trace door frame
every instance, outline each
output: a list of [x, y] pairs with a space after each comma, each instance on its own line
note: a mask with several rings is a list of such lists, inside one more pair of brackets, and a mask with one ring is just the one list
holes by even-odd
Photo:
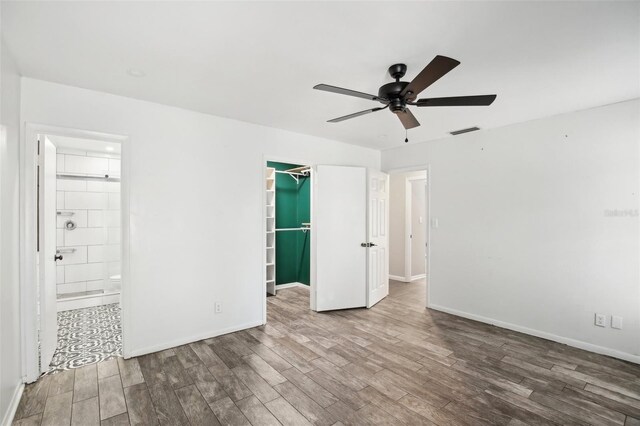
[[[414, 181], [425, 180], [428, 186], [428, 173], [424, 177], [406, 177], [405, 180], [405, 256], [404, 273], [406, 282], [411, 282], [426, 277], [427, 263], [426, 248], [425, 251], [425, 274], [414, 276], [412, 273], [412, 253], [413, 249], [412, 244], [412, 239], [408, 235], [413, 235], [412, 228], [413, 218], [412, 209], [413, 205], [412, 198], [412, 185]], [[429, 222], [428, 214], [425, 221], [425, 240], [428, 248]], [[425, 199], [428, 204], [429, 189], [427, 185]], [[424, 212], [428, 213], [427, 208]]]
[[[276, 162], [294, 164], [299, 164], [311, 167], [313, 169], [316, 164], [312, 161], [304, 160], [268, 154], [264, 154], [262, 158], [262, 168], [260, 185], [261, 197], [261, 228], [262, 232], [261, 239], [261, 249], [262, 253], [261, 260], [261, 291], [263, 303], [262, 304], [262, 324], [267, 324], [267, 299], [266, 276], [266, 244], [267, 240], [266, 233], [266, 217], [267, 213], [266, 204], [266, 192], [265, 187], [267, 162]], [[311, 174], [310, 191], [310, 220], [311, 224], [310, 243], [310, 283], [309, 287], [310, 295], [310, 309], [315, 310], [315, 282], [316, 278], [315, 273], [315, 234], [313, 218], [313, 174]]]
[[25, 383], [34, 382], [40, 375], [39, 367], [40, 357], [38, 345], [38, 318], [37, 307], [38, 301], [37, 240], [37, 180], [36, 176], [38, 160], [37, 149], [37, 135], [42, 134], [56, 136], [71, 137], [117, 143], [121, 143], [121, 251], [122, 263], [121, 278], [122, 332], [123, 356], [126, 358], [130, 356], [128, 349], [130, 345], [128, 337], [131, 328], [130, 301], [130, 275], [129, 271], [130, 241], [129, 186], [131, 149], [129, 136], [113, 134], [26, 122], [21, 133], [20, 156], [21, 169], [20, 174], [20, 309], [22, 363], [22, 376]]
[[[430, 288], [432, 287], [429, 285], [431, 266], [431, 229], [432, 225], [431, 220], [431, 168], [429, 163], [422, 165], [407, 167], [382, 170], [390, 175], [418, 171], [426, 171], [426, 189], [427, 193], [425, 198], [427, 206], [426, 207], [426, 237], [425, 239], [427, 247], [425, 252], [426, 256], [426, 270], [427, 274], [426, 297], [426, 307], [430, 309], [431, 305]], [[407, 210], [407, 200], [410, 197], [405, 197], [405, 237], [407, 234]], [[407, 276], [407, 254], [406, 249], [407, 243], [405, 240], [405, 276]], [[405, 182], [405, 195], [407, 190]], [[408, 275], [410, 279], [410, 268]]]

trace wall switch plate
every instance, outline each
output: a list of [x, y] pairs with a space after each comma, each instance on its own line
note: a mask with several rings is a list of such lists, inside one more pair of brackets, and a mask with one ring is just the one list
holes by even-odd
[[601, 327], [606, 327], [607, 316], [603, 314], [600, 314], [596, 313], [595, 316], [595, 325]]
[[215, 302], [214, 307], [215, 313], [222, 313], [222, 303], [220, 302]]
[[623, 319], [622, 317], [618, 316], [612, 316], [611, 321], [611, 327], [615, 329], [622, 329]]
[[431, 226], [433, 229], [437, 229], [439, 227], [439, 223], [438, 218], [432, 218], [431, 221]]

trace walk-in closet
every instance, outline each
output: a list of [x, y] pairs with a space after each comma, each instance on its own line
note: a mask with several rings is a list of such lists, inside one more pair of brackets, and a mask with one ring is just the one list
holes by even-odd
[[266, 276], [267, 294], [275, 295], [277, 289], [296, 285], [309, 286], [310, 282], [311, 213], [311, 167], [303, 165], [268, 161], [266, 165]]

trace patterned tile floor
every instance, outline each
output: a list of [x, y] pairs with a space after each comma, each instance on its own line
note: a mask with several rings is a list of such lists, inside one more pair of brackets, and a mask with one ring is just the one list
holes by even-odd
[[122, 356], [121, 310], [118, 303], [94, 307], [58, 312], [58, 344], [47, 374], [49, 374], [99, 362], [117, 356]]

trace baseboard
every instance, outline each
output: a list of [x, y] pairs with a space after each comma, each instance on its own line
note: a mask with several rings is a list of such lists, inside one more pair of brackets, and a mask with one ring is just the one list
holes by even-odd
[[223, 329], [209, 332], [185, 338], [178, 339], [168, 342], [139, 349], [135, 349], [123, 356], [126, 358], [130, 358], [148, 354], [175, 347], [214, 337], [263, 325], [262, 320], [231, 327]]
[[405, 276], [389, 275], [389, 279], [391, 279], [397, 281], [404, 282], [408, 282]]
[[16, 387], [7, 410], [2, 421], [2, 426], [10, 426], [12, 423], [14, 418], [20, 401], [24, 390], [24, 383], [20, 382]]
[[304, 284], [299, 282], [291, 282], [293, 283], [288, 283], [276, 285], [276, 290], [278, 290], [296, 287], [302, 287], [308, 289], [309, 289], [310, 286]]
[[502, 321], [493, 319], [438, 305], [430, 304], [428, 308], [454, 315], [511, 330], [557, 342], [580, 349], [616, 358], [638, 364], [640, 364], [640, 356], [627, 353], [578, 340], [561, 336]]
[[411, 282], [425, 278], [426, 278], [426, 274], [421, 274], [419, 275], [411, 276], [410, 281], [411, 279]]

